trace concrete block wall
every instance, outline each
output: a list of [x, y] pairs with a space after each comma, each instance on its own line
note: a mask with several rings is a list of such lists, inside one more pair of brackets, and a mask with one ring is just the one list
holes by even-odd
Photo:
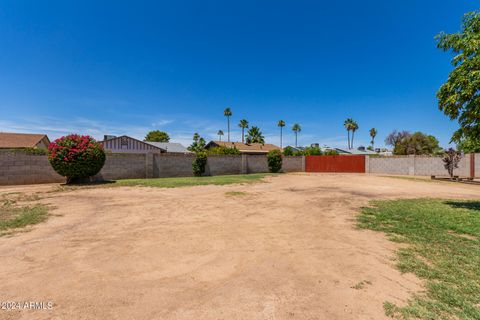
[[282, 160], [282, 172], [300, 172], [305, 171], [304, 168], [304, 158], [306, 157], [300, 156], [284, 156]]
[[153, 154], [153, 177], [172, 177], [193, 176], [192, 167], [192, 163], [195, 158], [195, 155], [173, 154]]
[[105, 164], [101, 171], [93, 178], [96, 180], [133, 179], [138, 178], [145, 178], [147, 174], [146, 160], [146, 154], [120, 153], [107, 153]]
[[45, 155], [38, 155], [28, 154], [21, 150], [0, 150], [0, 185], [30, 184], [56, 182], [63, 182], [66, 180], [54, 171]]
[[260, 173], [269, 172], [268, 167], [267, 157], [264, 155], [249, 155], [247, 156], [246, 165], [246, 173]]
[[[444, 164], [441, 157], [415, 156], [395, 156], [391, 157], [367, 157], [366, 166], [366, 173], [388, 174], [405, 175], [430, 176], [432, 175], [441, 176], [447, 176], [448, 174], [444, 167]], [[468, 155], [462, 158], [459, 164], [459, 168], [455, 169], [454, 174], [463, 177], [470, 177], [470, 156]]]
[[205, 175], [223, 175], [236, 174], [240, 174], [244, 171], [242, 167], [242, 155], [216, 155], [214, 156], [209, 156], [207, 162], [206, 170]]

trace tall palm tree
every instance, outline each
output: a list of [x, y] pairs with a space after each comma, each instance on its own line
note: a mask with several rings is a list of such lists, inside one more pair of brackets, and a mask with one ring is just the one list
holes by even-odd
[[227, 121], [228, 137], [228, 142], [230, 142], [230, 116], [232, 116], [232, 112], [230, 108], [228, 106], [224, 111], [224, 116], [227, 117]]
[[371, 145], [373, 149], [374, 147], [374, 141], [377, 134], [377, 130], [375, 128], [371, 128], [369, 132], [371, 137]]
[[353, 121], [351, 127], [352, 132], [351, 145], [352, 150], [354, 147], [354, 138], [355, 130], [356, 132], [359, 128], [359, 126], [357, 122], [355, 121]]
[[298, 134], [301, 130], [301, 126], [297, 123], [295, 123], [292, 128], [292, 132], [293, 130], [295, 134], [295, 147], [297, 147], [297, 138]]
[[344, 121], [344, 126], [347, 131], [348, 135], [348, 149], [351, 149], [350, 136], [350, 132], [352, 129], [352, 123], [354, 122], [352, 118], [349, 118]]
[[260, 128], [256, 126], [252, 126], [248, 131], [247, 133], [246, 142], [250, 144], [251, 143], [260, 143], [264, 144], [265, 143], [263, 134], [262, 133], [260, 130]]
[[283, 128], [286, 124], [285, 121], [281, 120], [279, 120], [277, 125], [278, 125], [279, 128], [280, 126], [280, 147], [282, 150], [283, 138]]
[[244, 130], [249, 127], [249, 124], [247, 120], [245, 119], [241, 119], [239, 123], [239, 127], [242, 128], [242, 143], [246, 142], [244, 140], [245, 135], [244, 137]]
[[221, 138], [224, 134], [225, 133], [221, 130], [220, 129], [217, 133], [217, 134], [219, 137], [219, 141], [221, 141]]

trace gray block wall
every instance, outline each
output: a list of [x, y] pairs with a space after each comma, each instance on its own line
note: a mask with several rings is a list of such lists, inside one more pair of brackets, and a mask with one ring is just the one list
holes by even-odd
[[65, 179], [59, 175], [54, 171], [45, 155], [38, 155], [28, 154], [21, 150], [0, 150], [0, 185], [31, 184], [57, 182], [65, 182]]
[[93, 178], [96, 180], [106, 180], [125, 179], [146, 178], [146, 154], [120, 153], [107, 153], [105, 164], [101, 171]]
[[[387, 174], [406, 175], [429, 176], [433, 175], [438, 176], [447, 176], [448, 174], [444, 167], [444, 164], [441, 157], [415, 156], [395, 156], [391, 157], [368, 157], [366, 164], [366, 173]], [[459, 168], [454, 170], [454, 174], [463, 177], [470, 177], [470, 156], [468, 155], [462, 158], [459, 164]], [[480, 160], [476, 159], [476, 163]]]
[[192, 167], [192, 163], [195, 158], [195, 155], [173, 154], [162, 154], [153, 154], [153, 177], [172, 177], [193, 176]]
[[268, 172], [268, 166], [267, 157], [264, 155], [248, 155], [246, 161], [246, 173], [261, 173]]
[[217, 155], [215, 156], [209, 156], [207, 162], [205, 175], [221, 175], [238, 174], [242, 174], [242, 155]]
[[475, 170], [475, 176], [476, 178], [480, 178], [480, 153], [476, 153], [478, 154], [475, 154], [475, 162], [474, 166]]
[[304, 165], [303, 167], [304, 157], [302, 156], [284, 156], [282, 160], [282, 172], [300, 172], [304, 171]]

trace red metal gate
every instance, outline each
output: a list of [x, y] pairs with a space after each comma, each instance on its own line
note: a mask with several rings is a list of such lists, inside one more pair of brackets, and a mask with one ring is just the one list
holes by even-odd
[[365, 173], [365, 155], [339, 155], [337, 156], [306, 156], [305, 163], [305, 172], [332, 172], [355, 173]]

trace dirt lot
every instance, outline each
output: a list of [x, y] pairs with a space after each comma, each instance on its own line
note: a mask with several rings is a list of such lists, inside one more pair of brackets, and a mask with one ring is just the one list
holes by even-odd
[[55, 207], [48, 221], [35, 226], [30, 231], [0, 238], [0, 301], [54, 301], [54, 310], [28, 311], [0, 311], [0, 319], [284, 319], [385, 319], [383, 304], [386, 300], [401, 304], [414, 292], [421, 291], [421, 283], [410, 274], [401, 275], [394, 267], [393, 254], [396, 246], [379, 233], [356, 229], [354, 218], [359, 209], [373, 199], [426, 197], [449, 198], [480, 198], [480, 187], [445, 183], [433, 183], [364, 175], [290, 174], [266, 179], [267, 183], [248, 185], [208, 186], [171, 189], [161, 189], [136, 187], [100, 188], [48, 193], [55, 186], [1, 187], [0, 192], [41, 192], [41, 202]]

